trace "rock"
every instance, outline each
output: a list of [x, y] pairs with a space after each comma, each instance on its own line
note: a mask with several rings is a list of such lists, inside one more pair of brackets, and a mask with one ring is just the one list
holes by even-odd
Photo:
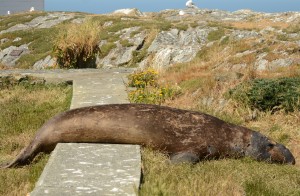
[[294, 59], [288, 58], [284, 59], [277, 59], [273, 61], [272, 60], [269, 64], [269, 69], [271, 70], [282, 67], [287, 67], [292, 65], [294, 61], [292, 60]]
[[143, 16], [144, 14], [137, 9], [135, 8], [128, 8], [126, 9], [122, 9], [116, 10], [111, 14], [114, 15], [123, 15], [138, 16]]
[[133, 27], [129, 28], [126, 28], [119, 31], [114, 34], [119, 35], [121, 36], [119, 37], [123, 40], [126, 39], [130, 39], [131, 37], [131, 33], [132, 33], [139, 30], [141, 28], [139, 27]]
[[[98, 59], [96, 63], [98, 68], [103, 67], [116, 67], [124, 65], [126, 65], [131, 61], [133, 57], [132, 53], [137, 50], [140, 50], [143, 46], [146, 37], [146, 33], [144, 32], [139, 33], [131, 37], [131, 33], [138, 30], [140, 28], [138, 27], [133, 27], [131, 28], [127, 28], [122, 30], [118, 32], [115, 33], [119, 35], [119, 36], [121, 40], [127, 40], [130, 45], [128, 46], [122, 46], [119, 41], [116, 43], [117, 47], [111, 50], [108, 55], [103, 58], [102, 59], [98, 57]], [[98, 44], [106, 44], [104, 43], [106, 42], [102, 41]]]
[[24, 44], [18, 47], [14, 46], [11, 46], [1, 51], [0, 52], [0, 63], [1, 63], [7, 66], [11, 67], [15, 66], [16, 62], [22, 55], [30, 53], [28, 48], [29, 44]]
[[197, 53], [201, 48], [207, 41], [207, 37], [210, 31], [215, 30], [215, 28], [204, 28], [199, 27], [195, 28], [190, 28], [186, 31], [180, 31], [177, 29], [172, 29], [169, 31], [164, 31], [159, 33], [148, 49], [148, 52], [154, 54], [153, 62], [153, 66], [157, 69], [162, 69], [172, 64], [186, 62], [191, 61], [195, 57]]
[[104, 27], [108, 27], [112, 25], [113, 23], [113, 21], [108, 21], [104, 23], [103, 26]]
[[0, 44], [3, 44], [9, 41], [9, 39], [8, 38], [4, 38], [0, 40]]
[[277, 30], [275, 28], [268, 26], [267, 27], [261, 30], [260, 33], [263, 34], [269, 33], [272, 32], [276, 32]]
[[246, 55], [253, 54], [251, 53], [257, 52], [252, 50], [248, 50], [246, 51], [245, 51], [241, 53], [238, 53], [234, 56], [240, 58]]
[[49, 54], [46, 58], [38, 61], [33, 65], [33, 69], [38, 70], [44, 69], [55, 68], [56, 64], [56, 59], [51, 57]]
[[22, 30], [26, 30], [34, 28], [49, 28], [58, 24], [66, 20], [72, 19], [74, 16], [74, 14], [66, 14], [62, 12], [58, 12], [54, 13], [50, 12], [45, 16], [40, 16], [35, 18], [29, 22], [28, 22], [24, 24], [18, 24], [11, 27], [7, 29], [0, 32], [0, 34], [2, 34], [10, 32], [18, 31]]
[[256, 69], [260, 71], [265, 70], [267, 69], [268, 61], [263, 58], [268, 55], [266, 54], [268, 53], [263, 53], [259, 55], [255, 63]]
[[205, 106], [210, 107], [214, 101], [214, 98], [212, 97], [204, 97], [202, 100], [202, 105]]
[[295, 12], [297, 13], [294, 13], [289, 17], [285, 20], [287, 21], [285, 22], [290, 23], [298, 21], [299, 23], [300, 13], [299, 12]]
[[247, 66], [247, 64], [243, 63], [241, 64], [235, 64], [231, 66], [231, 70], [239, 71], [246, 68]]
[[252, 38], [257, 38], [261, 36], [262, 35], [254, 31], [249, 31], [243, 30], [245, 31], [240, 30], [236, 30], [230, 35], [234, 38], [232, 39], [238, 40]]
[[14, 39], [13, 42], [17, 42], [22, 40], [22, 38], [18, 37]]

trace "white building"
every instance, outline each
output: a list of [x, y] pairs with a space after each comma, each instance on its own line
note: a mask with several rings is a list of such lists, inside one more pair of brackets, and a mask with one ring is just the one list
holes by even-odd
[[0, 15], [7, 15], [8, 11], [12, 14], [19, 12], [28, 11], [33, 7], [34, 7], [34, 10], [39, 11], [43, 11], [44, 9], [44, 0], [0, 0]]

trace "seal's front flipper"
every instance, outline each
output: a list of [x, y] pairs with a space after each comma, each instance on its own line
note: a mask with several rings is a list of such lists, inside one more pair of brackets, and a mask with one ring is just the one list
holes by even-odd
[[192, 164], [199, 162], [199, 158], [196, 154], [189, 152], [181, 152], [179, 153], [178, 153], [170, 155], [170, 159], [171, 163], [175, 164], [187, 162], [185, 163], [194, 163]]

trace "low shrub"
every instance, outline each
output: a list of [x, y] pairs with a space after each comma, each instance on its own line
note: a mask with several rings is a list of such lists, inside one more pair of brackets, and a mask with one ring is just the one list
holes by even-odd
[[91, 67], [94, 59], [95, 61], [95, 55], [99, 52], [99, 48], [98, 44], [99, 42], [100, 26], [98, 22], [92, 21], [90, 20], [82, 24], [70, 24], [66, 25], [66, 28], [61, 31], [57, 37], [54, 46], [54, 53], [57, 58], [58, 64], [63, 68], [78, 68]]
[[253, 109], [258, 109], [262, 111], [272, 111], [272, 112], [283, 109], [287, 112], [292, 112], [292, 111], [300, 109], [300, 78], [278, 78], [276, 79], [255, 79], [251, 81], [248, 81], [239, 85], [233, 89], [229, 90], [228, 95], [239, 102], [245, 104]]
[[144, 71], [141, 71], [131, 74], [128, 76], [129, 82], [129, 86], [132, 87], [140, 88], [144, 88], [147, 86], [151, 86], [155, 87], [159, 84], [157, 84], [158, 72], [153, 69], [150, 68]]
[[157, 80], [158, 78], [158, 74], [155, 70], [150, 68], [144, 71], [137, 72], [132, 74], [128, 76], [129, 81], [128, 84], [131, 87], [135, 87], [136, 89], [137, 90], [130, 91], [129, 94], [129, 98], [130, 102], [139, 103], [157, 104], [161, 104], [163, 102], [167, 99], [172, 97], [174, 94], [174, 90], [171, 88], [167, 86], [161, 86], [159, 85]]

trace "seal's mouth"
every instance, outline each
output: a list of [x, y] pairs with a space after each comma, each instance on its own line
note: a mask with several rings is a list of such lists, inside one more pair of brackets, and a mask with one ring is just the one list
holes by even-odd
[[271, 162], [273, 162], [285, 164], [290, 164], [294, 165], [295, 163], [295, 159], [291, 152], [283, 145], [281, 144], [275, 144], [269, 151], [269, 152], [271, 156]]

